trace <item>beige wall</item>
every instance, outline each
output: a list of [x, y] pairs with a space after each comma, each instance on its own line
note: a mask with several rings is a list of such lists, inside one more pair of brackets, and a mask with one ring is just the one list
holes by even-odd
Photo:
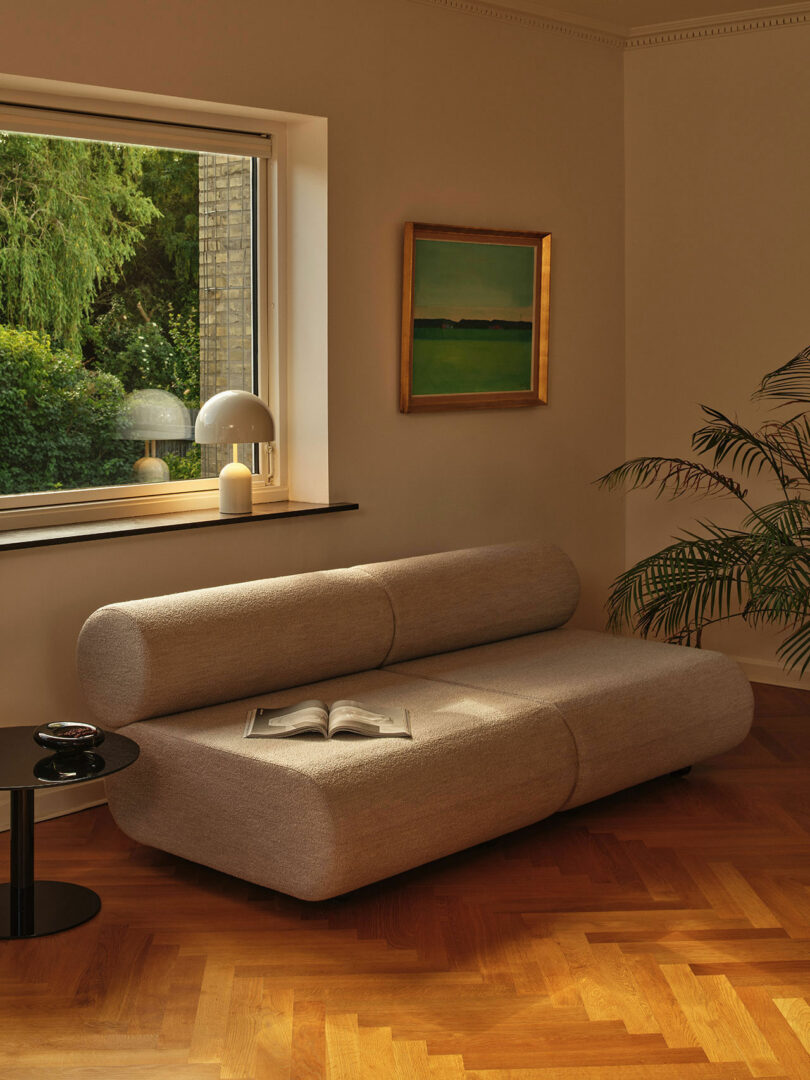
[[[524, 537], [543, 536], [567, 548], [581, 569], [584, 585], [579, 624], [599, 627], [607, 584], [623, 563], [623, 502], [593, 490], [590, 481], [624, 452], [622, 54], [618, 51], [400, 0], [302, 0], [229, 3], [169, 0], [128, 5], [88, 0], [8, 5], [0, 41], [0, 72], [320, 115], [329, 117], [329, 424], [331, 497], [360, 501], [360, 513], [54, 547], [0, 554], [2, 723], [33, 723], [52, 713], [82, 715], [73, 669], [74, 640], [86, 615], [105, 602], [255, 577]], [[409, 220], [553, 231], [550, 405], [534, 410], [403, 416], [397, 410], [401, 224]]]
[[[799, 27], [629, 52], [626, 56], [627, 261], [627, 456], [646, 454], [687, 455], [690, 433], [699, 426], [698, 401], [752, 420], [759, 415], [748, 400], [763, 374], [789, 359], [809, 342], [808, 289], [810, 282], [810, 146], [805, 129], [810, 109], [810, 27]], [[654, 550], [696, 516], [713, 516], [729, 525], [739, 520], [729, 505], [715, 501], [656, 503], [644, 493], [628, 497], [627, 553], [629, 562]], [[773, 638], [743, 629], [715, 632], [708, 643], [767, 665], [754, 673], [766, 677], [773, 662]]]

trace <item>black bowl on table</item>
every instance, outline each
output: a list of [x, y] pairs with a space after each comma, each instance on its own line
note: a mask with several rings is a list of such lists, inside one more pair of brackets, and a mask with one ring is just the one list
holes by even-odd
[[33, 737], [36, 742], [46, 749], [57, 753], [68, 754], [79, 753], [99, 745], [104, 739], [104, 732], [94, 725], [82, 722], [60, 721], [55, 721], [38, 727], [35, 731]]

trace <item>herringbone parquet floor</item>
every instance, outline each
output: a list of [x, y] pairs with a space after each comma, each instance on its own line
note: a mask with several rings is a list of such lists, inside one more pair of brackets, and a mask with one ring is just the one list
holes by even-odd
[[810, 693], [757, 686], [758, 721], [744, 746], [694, 770], [690, 778], [658, 780], [340, 899], [314, 905], [292, 900], [136, 845], [120, 835], [104, 807], [37, 825], [38, 877], [82, 882], [100, 891], [104, 907], [95, 921], [56, 937], [0, 944], [0, 1079], [5, 1080], [494, 1080], [803, 1080], [810, 1071]]

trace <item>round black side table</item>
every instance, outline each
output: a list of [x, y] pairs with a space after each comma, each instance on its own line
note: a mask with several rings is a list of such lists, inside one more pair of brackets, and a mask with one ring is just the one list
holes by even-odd
[[117, 733], [106, 733], [104, 741], [97, 748], [67, 757], [49, 753], [33, 740], [33, 727], [0, 727], [0, 790], [10, 791], [10, 882], [0, 885], [0, 939], [37, 937], [74, 927], [92, 918], [101, 909], [100, 897], [90, 889], [70, 883], [34, 880], [34, 790], [80, 783], [112, 774], [132, 764], [139, 756], [139, 747], [133, 740]]

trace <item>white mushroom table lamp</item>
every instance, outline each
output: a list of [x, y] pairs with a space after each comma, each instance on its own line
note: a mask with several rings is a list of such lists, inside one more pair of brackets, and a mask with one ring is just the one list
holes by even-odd
[[237, 460], [238, 444], [270, 442], [274, 439], [274, 420], [267, 406], [254, 394], [239, 390], [227, 390], [217, 394], [204, 403], [198, 415], [195, 427], [195, 441], [200, 444], [233, 444], [233, 460], [224, 466], [219, 476], [220, 514], [249, 514], [252, 510], [252, 475], [250, 470]]
[[147, 388], [133, 391], [126, 395], [121, 413], [118, 420], [118, 435], [121, 439], [144, 441], [145, 445], [144, 455], [133, 464], [134, 479], [139, 483], [167, 482], [170, 478], [169, 468], [165, 461], [157, 456], [156, 441], [189, 441], [191, 437], [191, 422], [188, 410], [176, 396], [164, 390], [156, 388]]

